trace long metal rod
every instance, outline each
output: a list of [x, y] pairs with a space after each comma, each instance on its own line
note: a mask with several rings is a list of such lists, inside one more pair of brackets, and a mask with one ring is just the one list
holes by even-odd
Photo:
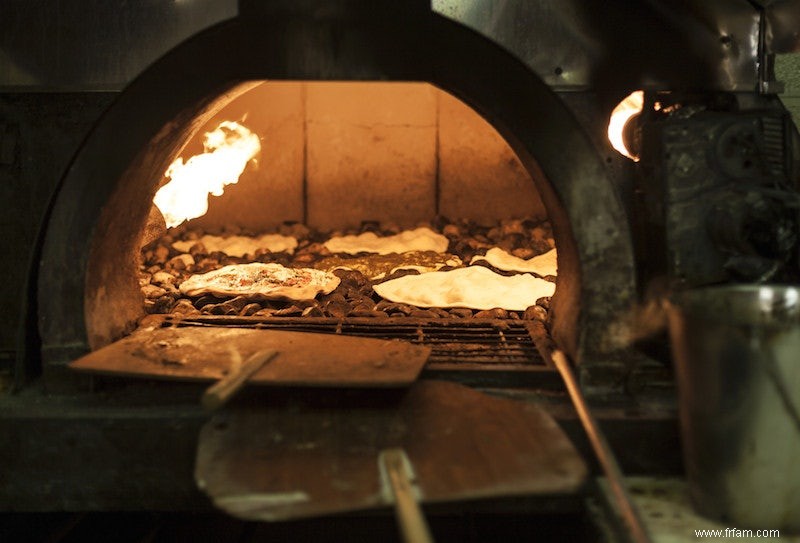
[[576, 410], [600, 464], [606, 476], [623, 520], [633, 541], [637, 543], [648, 543], [652, 541], [645, 528], [637, 509], [633, 503], [625, 485], [622, 472], [605, 437], [591, 413], [583, 395], [578, 386], [576, 379], [565, 354], [560, 351], [553, 351], [552, 358], [554, 363], [564, 381]]

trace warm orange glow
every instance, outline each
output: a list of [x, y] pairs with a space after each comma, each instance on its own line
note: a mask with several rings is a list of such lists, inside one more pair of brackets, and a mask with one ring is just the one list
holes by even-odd
[[638, 156], [634, 156], [626, 147], [623, 138], [623, 134], [626, 123], [635, 115], [641, 112], [643, 108], [644, 98], [643, 91], [639, 90], [632, 93], [619, 103], [612, 111], [608, 127], [608, 137], [611, 144], [618, 152], [634, 161], [639, 161]]
[[261, 148], [258, 136], [242, 125], [231, 121], [223, 121], [214, 131], [206, 133], [204, 139], [204, 153], [190, 157], [184, 164], [183, 157], [177, 158], [168, 168], [164, 175], [171, 180], [159, 189], [153, 200], [165, 219], [166, 225], [170, 228], [178, 225], [187, 220], [202, 216], [208, 211], [208, 195], [222, 196], [226, 185], [237, 183], [248, 162], [259, 152]]

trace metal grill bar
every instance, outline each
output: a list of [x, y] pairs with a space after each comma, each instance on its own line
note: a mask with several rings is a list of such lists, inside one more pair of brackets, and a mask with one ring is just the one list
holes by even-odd
[[428, 364], [469, 364], [538, 367], [546, 366], [524, 321], [516, 321], [489, 319], [451, 320], [432, 320], [405, 318], [376, 319], [372, 318], [359, 318], [337, 319], [321, 317], [310, 318], [210, 316], [202, 316], [179, 319], [170, 317], [164, 321], [164, 326], [228, 326], [350, 335], [386, 339], [399, 339], [429, 346], [433, 349]]

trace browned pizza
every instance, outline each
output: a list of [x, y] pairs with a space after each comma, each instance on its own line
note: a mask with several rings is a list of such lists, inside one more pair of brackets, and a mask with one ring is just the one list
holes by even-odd
[[328, 294], [338, 286], [340, 279], [334, 275], [324, 271], [306, 268], [290, 268], [274, 263], [252, 263], [231, 265], [203, 274], [192, 276], [180, 285], [180, 291], [187, 296], [197, 296], [208, 294], [220, 297], [237, 296], [245, 296], [275, 300], [285, 300], [296, 301], [313, 299], [319, 293]]

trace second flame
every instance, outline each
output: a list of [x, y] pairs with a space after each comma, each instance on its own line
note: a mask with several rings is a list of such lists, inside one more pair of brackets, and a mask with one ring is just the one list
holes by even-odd
[[627, 123], [630, 119], [642, 111], [644, 102], [644, 95], [643, 91], [639, 90], [633, 92], [620, 102], [614, 109], [611, 114], [608, 127], [608, 137], [611, 144], [619, 153], [634, 161], [638, 161], [639, 157], [635, 155], [626, 147], [623, 134]]

